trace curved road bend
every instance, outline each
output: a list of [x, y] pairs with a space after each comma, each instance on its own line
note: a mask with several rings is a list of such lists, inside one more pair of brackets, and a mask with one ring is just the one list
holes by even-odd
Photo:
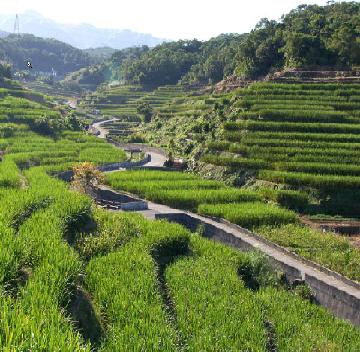
[[119, 120], [116, 118], [112, 118], [114, 119], [111, 119], [94, 123], [91, 125], [93, 129], [101, 133], [97, 135], [100, 138], [105, 139], [107, 134], [109, 133], [105, 128], [101, 127], [103, 124], [116, 121]]
[[[163, 167], [165, 162], [168, 158], [159, 152], [154, 151], [156, 150], [147, 150], [147, 145], [138, 145], [137, 148], [143, 150], [145, 153], [150, 154], [152, 160], [143, 166], [148, 167]], [[98, 122], [91, 125], [94, 130], [99, 132], [101, 133], [97, 136], [100, 138], [105, 139], [108, 133], [107, 129], [101, 126], [106, 123], [115, 121], [119, 120], [117, 118], [113, 118], [113, 119]], [[124, 144], [123, 147], [125, 149], [132, 149], [133, 145], [131, 144]]]

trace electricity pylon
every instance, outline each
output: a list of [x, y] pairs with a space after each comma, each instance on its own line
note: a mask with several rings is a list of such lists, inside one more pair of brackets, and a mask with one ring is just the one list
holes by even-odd
[[14, 34], [18, 35], [19, 37], [20, 33], [20, 23], [18, 14], [16, 14], [16, 16], [14, 26]]

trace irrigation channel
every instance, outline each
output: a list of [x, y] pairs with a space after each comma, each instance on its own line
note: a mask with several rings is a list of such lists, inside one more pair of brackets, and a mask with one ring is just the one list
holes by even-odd
[[[355, 325], [360, 326], [360, 284], [350, 280], [313, 262], [306, 260], [287, 250], [237, 225], [221, 219], [205, 217], [191, 212], [171, 208], [167, 206], [150, 202], [128, 193], [122, 192], [117, 192], [105, 186], [100, 188], [97, 197], [97, 201], [99, 205], [111, 211], [121, 211], [132, 210], [142, 214], [149, 219], [164, 219], [181, 224], [193, 232], [202, 227], [203, 236], [241, 250], [256, 250], [260, 251], [269, 257], [271, 263], [278, 269], [283, 270], [289, 283], [300, 282], [305, 282], [311, 289], [317, 303], [331, 310], [336, 316], [349, 320]], [[100, 130], [99, 137], [103, 135], [101, 125], [105, 121], [93, 125], [94, 129]], [[157, 151], [153, 151], [150, 157], [155, 157], [156, 163], [161, 164], [156, 158]], [[122, 147], [127, 147], [125, 143]]]

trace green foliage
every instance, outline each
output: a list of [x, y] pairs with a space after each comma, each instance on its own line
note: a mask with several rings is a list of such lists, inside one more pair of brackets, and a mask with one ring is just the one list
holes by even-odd
[[176, 332], [168, 322], [159, 288], [157, 273], [157, 266], [154, 259], [157, 251], [165, 251], [170, 256], [172, 251], [176, 253], [186, 250], [189, 233], [178, 225], [161, 222], [148, 223], [143, 220], [139, 223], [143, 230], [143, 235], [140, 239], [132, 241], [120, 249], [106, 256], [93, 259], [87, 267], [86, 284], [93, 296], [95, 301], [103, 307], [103, 313], [107, 316], [109, 327], [107, 336], [102, 345], [102, 351], [149, 350], [174, 351], [176, 347], [175, 337]]
[[90, 60], [89, 56], [80, 50], [54, 39], [47, 39], [39, 38], [29, 34], [22, 34], [21, 36], [11, 35], [0, 39], [0, 60], [8, 60], [17, 70], [26, 70], [26, 59], [31, 58], [35, 71], [52, 72], [52, 68], [60, 74], [65, 74], [77, 70], [90, 64]]
[[78, 251], [85, 260], [89, 260], [96, 256], [104, 256], [116, 250], [133, 238], [141, 236], [141, 230], [138, 224], [142, 221], [141, 216], [138, 217], [132, 214], [131, 215], [110, 213], [102, 210], [97, 210], [93, 212], [94, 217], [94, 221], [96, 225], [96, 230], [89, 237], [89, 234], [83, 234], [77, 242], [76, 247]]
[[359, 4], [355, 2], [332, 3], [326, 6], [310, 5], [302, 5], [283, 16], [280, 22], [262, 19], [245, 40], [237, 55], [238, 65], [235, 72], [246, 79], [267, 74], [271, 70], [285, 67], [302, 67], [318, 65], [323, 66], [348, 66], [360, 64], [360, 46], [357, 40], [359, 33], [358, 18]]
[[0, 81], [1, 81], [5, 78], [10, 79], [11, 77], [11, 66], [7, 64], [1, 63], [0, 64]]
[[195, 64], [198, 58], [198, 54], [202, 43], [196, 40], [191, 41], [182, 41], [166, 43], [157, 46], [150, 51], [145, 52], [140, 58], [131, 62], [124, 70], [125, 80], [134, 83], [152, 86], [157, 86], [169, 84], [175, 84], [190, 70], [191, 66]]
[[264, 225], [278, 225], [296, 222], [298, 218], [294, 212], [280, 208], [276, 206], [259, 202], [245, 202], [247, 203], [231, 204], [201, 204], [198, 209], [200, 214], [223, 218], [231, 222], [239, 225], [243, 227], [252, 229]]
[[141, 103], [137, 106], [137, 110], [138, 114], [142, 115], [145, 123], [149, 123], [150, 122], [153, 115], [153, 111], [149, 104], [144, 102], [142, 103]]
[[257, 230], [262, 236], [284, 247], [301, 256], [325, 266], [354, 280], [360, 281], [359, 269], [360, 261], [360, 255], [358, 250], [352, 246], [348, 240], [332, 233], [324, 233], [310, 229], [304, 226], [290, 224], [277, 228], [264, 227]]
[[166, 281], [175, 306], [177, 321], [183, 343], [191, 351], [239, 351], [243, 350], [254, 351], [265, 351], [266, 341], [266, 333], [263, 325], [261, 307], [257, 303], [253, 292], [246, 289], [244, 283], [237, 274], [238, 268], [246, 269], [248, 257], [242, 253], [237, 253], [226, 247], [209, 241], [193, 235], [190, 243], [191, 255], [179, 259], [166, 269]]
[[20, 186], [20, 179], [19, 170], [16, 164], [15, 164], [10, 158], [5, 160], [0, 163], [0, 186], [3, 187], [11, 187], [16, 188]]
[[334, 351], [356, 350], [359, 339], [358, 330], [347, 322], [338, 320], [326, 310], [322, 307], [312, 304], [298, 296], [284, 290], [278, 289], [272, 287], [268, 287], [260, 290], [257, 295], [258, 303], [262, 308], [265, 313], [266, 321], [271, 324], [276, 346], [279, 351]]
[[244, 201], [253, 201], [260, 200], [260, 196], [254, 192], [232, 188], [226, 188], [221, 182], [208, 180], [203, 180], [199, 177], [189, 174], [174, 172], [150, 171], [128, 171], [126, 172], [111, 173], [107, 178], [107, 182], [115, 189], [136, 193], [151, 200], [166, 204], [173, 207], [187, 209], [196, 211], [199, 204], [206, 203], [212, 204], [221, 203], [227, 201], [232, 203]]

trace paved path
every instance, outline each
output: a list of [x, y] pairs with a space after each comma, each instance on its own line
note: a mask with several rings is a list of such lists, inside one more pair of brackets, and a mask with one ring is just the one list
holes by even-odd
[[[145, 144], [140, 144], [122, 143], [116, 144], [118, 143], [111, 143], [116, 146], [127, 150], [136, 149], [140, 149], [145, 153], [150, 155], [151, 159], [148, 163], [142, 167], [163, 167], [165, 162], [167, 158], [164, 152], [159, 149], [150, 147]], [[99, 138], [106, 139], [108, 132], [105, 127], [102, 127], [104, 124], [118, 120], [117, 118], [113, 118], [108, 120], [102, 121], [92, 124], [92, 128], [97, 131], [101, 133], [97, 135]]]
[[100, 138], [105, 139], [107, 134], [109, 133], [106, 129], [102, 127], [103, 124], [111, 122], [118, 120], [118, 119], [115, 118], [107, 120], [103, 121], [102, 121], [95, 123], [92, 124], [92, 128], [97, 131], [101, 133], [97, 135]]

